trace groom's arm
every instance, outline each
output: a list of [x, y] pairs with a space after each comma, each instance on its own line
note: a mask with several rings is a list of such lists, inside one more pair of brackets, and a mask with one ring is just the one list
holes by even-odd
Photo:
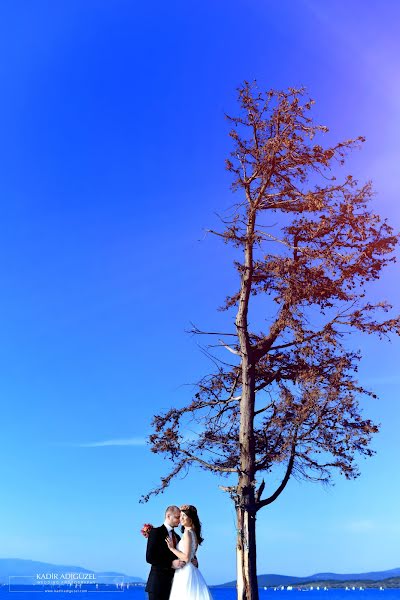
[[164, 538], [164, 534], [162, 530], [151, 529], [147, 542], [146, 557], [146, 562], [152, 565], [156, 566], [169, 567], [174, 569], [178, 569], [182, 567], [185, 563], [179, 559], [173, 560], [172, 559], [170, 563], [165, 560], [165, 554], [160, 551], [166, 543]]
[[146, 556], [146, 561], [150, 564], [156, 566], [167, 566], [165, 563], [165, 559], [160, 552], [161, 546], [159, 545], [163, 543], [162, 537], [158, 529], [152, 529], [149, 534], [147, 543]]

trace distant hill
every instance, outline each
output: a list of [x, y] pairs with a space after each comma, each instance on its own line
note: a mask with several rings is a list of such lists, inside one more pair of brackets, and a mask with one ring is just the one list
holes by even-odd
[[[258, 576], [258, 583], [260, 587], [272, 587], [281, 585], [288, 586], [286, 585], [304, 584], [316, 582], [340, 582], [359, 581], [366, 581], [368, 580], [377, 582], [392, 578], [400, 578], [400, 568], [383, 571], [352, 574], [322, 573], [315, 574], [305, 577], [281, 575], [277, 574], [264, 574]], [[236, 587], [236, 581], [231, 581], [217, 587]]]
[[71, 565], [59, 565], [37, 561], [21, 559], [0, 559], [0, 583], [9, 583], [9, 576], [19, 576], [23, 582], [22, 577], [27, 576], [34, 576], [38, 573], [55, 573], [59, 574], [64, 573], [96, 573], [96, 578], [101, 582], [101, 577], [105, 577], [104, 581], [109, 583], [113, 582], [112, 576], [116, 578], [116, 582], [121, 580], [122, 576], [125, 583], [143, 583], [143, 579], [133, 576], [126, 575], [122, 573], [114, 572], [96, 572], [79, 566]]
[[[315, 587], [342, 588], [348, 587], [349, 588], [357, 588], [361, 587], [366, 589], [369, 588], [378, 588], [382, 587], [387, 588], [400, 588], [400, 577], [391, 577], [386, 579], [374, 580], [367, 579], [359, 580], [348, 580], [344, 581], [340, 580], [324, 580], [298, 584], [303, 589], [307, 589], [311, 587]], [[297, 583], [296, 585], [293, 587], [297, 587]]]

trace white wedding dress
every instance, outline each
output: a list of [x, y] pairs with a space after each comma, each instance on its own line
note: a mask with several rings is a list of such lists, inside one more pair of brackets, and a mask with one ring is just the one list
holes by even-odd
[[[192, 544], [190, 560], [185, 566], [175, 571], [169, 600], [213, 600], [204, 579], [198, 568], [197, 568], [190, 562], [196, 554], [197, 548], [197, 540], [194, 531], [189, 530], [192, 540]], [[182, 551], [182, 541], [181, 539], [177, 546], [178, 550]]]

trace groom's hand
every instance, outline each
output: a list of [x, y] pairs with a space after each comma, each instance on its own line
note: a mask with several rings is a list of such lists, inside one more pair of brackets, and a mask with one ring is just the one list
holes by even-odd
[[193, 561], [191, 561], [193, 565], [197, 568], [198, 568], [198, 561], [196, 557], [196, 556], [191, 560]]
[[175, 559], [172, 563], [172, 568], [176, 570], [181, 568], [186, 564], [185, 561], [183, 561], [179, 559]]

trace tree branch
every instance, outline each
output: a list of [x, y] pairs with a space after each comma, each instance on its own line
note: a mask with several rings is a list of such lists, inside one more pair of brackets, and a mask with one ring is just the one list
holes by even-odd
[[212, 471], [215, 471], [223, 473], [238, 473], [238, 469], [231, 467], [224, 467], [207, 462], [200, 458], [190, 454], [188, 451], [181, 449], [181, 453], [187, 457], [186, 461], [193, 461], [197, 462], [203, 466], [203, 467]]
[[284, 490], [289, 480], [292, 473], [295, 459], [295, 454], [296, 442], [294, 442], [292, 448], [290, 457], [285, 475], [280, 485], [271, 496], [265, 499], [258, 502], [256, 506], [256, 511], [257, 511], [275, 501]]

